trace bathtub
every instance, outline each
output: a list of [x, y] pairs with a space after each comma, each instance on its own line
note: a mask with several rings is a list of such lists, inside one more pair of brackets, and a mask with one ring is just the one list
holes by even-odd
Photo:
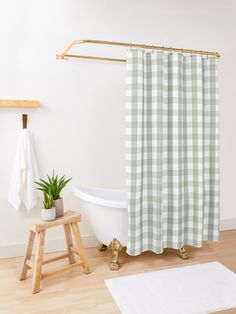
[[[96, 237], [101, 244], [99, 247], [99, 251], [103, 251], [107, 249], [108, 245], [111, 250], [112, 256], [112, 260], [110, 264], [110, 270], [117, 270], [120, 268], [119, 257], [119, 253], [123, 247], [127, 245], [128, 235], [128, 222], [127, 199], [125, 190], [102, 189], [98, 188], [77, 188], [73, 187], [73, 191], [80, 201], [81, 206], [91, 225], [94, 233]], [[183, 245], [179, 250], [180, 256], [183, 260], [188, 259], [190, 255], [185, 250]]]
[[114, 239], [118, 239], [122, 246], [126, 246], [127, 242], [128, 234], [128, 224], [127, 201], [126, 191], [124, 190], [107, 189], [95, 188], [80, 188], [72, 187], [73, 191], [75, 195], [79, 198], [81, 207], [87, 218], [92, 227], [94, 234], [99, 242], [106, 246], [110, 245], [111, 241]]

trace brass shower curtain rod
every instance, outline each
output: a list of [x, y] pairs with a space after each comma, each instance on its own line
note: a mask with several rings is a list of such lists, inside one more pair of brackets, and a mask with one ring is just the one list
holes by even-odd
[[157, 46], [132, 43], [118, 42], [99, 40], [76, 40], [69, 44], [65, 50], [60, 54], [57, 54], [55, 58], [60, 59], [76, 58], [85, 59], [100, 60], [105, 61], [126, 62], [126, 60], [124, 59], [113, 58], [83, 55], [73, 54], [69, 54], [69, 52], [74, 46], [82, 44], [94, 44], [116, 46], [120, 46], [132, 48], [140, 48], [156, 50], [167, 51], [172, 51], [185, 53], [196, 54], [211, 56], [215, 56], [216, 58], [220, 58], [220, 54], [217, 52], [207, 51], [193, 50], [180, 48], [166, 47]]

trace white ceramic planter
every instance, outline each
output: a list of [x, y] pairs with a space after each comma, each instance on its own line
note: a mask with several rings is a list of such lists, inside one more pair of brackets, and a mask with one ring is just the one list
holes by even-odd
[[50, 221], [55, 220], [56, 216], [56, 211], [55, 207], [50, 208], [52, 209], [48, 209], [42, 208], [41, 211], [41, 219], [44, 221]]

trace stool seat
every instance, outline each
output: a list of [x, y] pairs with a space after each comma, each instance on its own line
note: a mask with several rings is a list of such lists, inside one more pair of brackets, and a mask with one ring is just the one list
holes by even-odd
[[29, 229], [35, 232], [39, 232], [53, 227], [65, 224], [70, 224], [74, 222], [80, 222], [81, 220], [81, 214], [78, 213], [71, 210], [67, 211], [66, 211], [63, 216], [55, 219], [56, 220], [50, 221], [42, 221], [42, 220], [38, 218], [34, 218], [27, 220], [29, 227]]
[[[32, 292], [36, 293], [40, 291], [40, 286], [41, 280], [55, 274], [60, 274], [63, 272], [75, 267], [82, 266], [85, 274], [90, 273], [90, 270], [86, 254], [80, 234], [78, 224], [81, 220], [81, 216], [79, 213], [72, 211], [67, 211], [63, 216], [58, 218], [53, 221], [46, 222], [36, 218], [29, 219], [28, 222], [30, 233], [21, 273], [19, 279], [22, 280], [26, 279], [27, 275], [27, 271], [30, 269], [34, 269], [33, 277]], [[60, 255], [44, 260], [43, 255], [45, 238], [45, 234], [46, 230], [53, 227], [59, 226], [63, 225], [64, 229], [67, 251], [65, 254]], [[59, 260], [63, 259], [68, 258], [70, 264], [59, 269], [45, 273], [42, 273], [42, 265]], [[36, 235], [37, 235], [38, 240], [35, 259], [35, 263], [32, 263], [31, 259], [34, 242]], [[80, 261], [76, 263], [75, 257], [75, 253], [80, 257]], [[71, 230], [73, 233], [76, 244], [74, 248]]]

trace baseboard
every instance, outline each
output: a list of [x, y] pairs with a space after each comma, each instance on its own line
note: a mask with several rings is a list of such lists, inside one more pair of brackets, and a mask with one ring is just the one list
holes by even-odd
[[236, 229], [236, 218], [234, 219], [225, 219], [221, 220], [220, 229], [221, 231], [230, 230]]
[[[8, 258], [20, 256], [23, 256], [25, 251], [26, 245], [26, 243], [16, 243], [14, 244], [0, 245], [0, 259], [4, 258]], [[48, 239], [45, 243], [45, 253], [52, 252], [62, 251], [66, 249], [65, 245], [65, 241], [64, 238], [59, 238], [55, 239]], [[94, 236], [84, 236], [83, 239], [84, 246], [87, 248], [90, 247], [95, 247], [99, 244], [97, 240]], [[33, 253], [34, 254], [35, 253], [35, 249], [34, 248]]]
[[[26, 245], [26, 243], [16, 243], [14, 244], [0, 245], [0, 259], [3, 258], [10, 258], [12, 257], [23, 256], [25, 251]], [[65, 242], [63, 238], [59, 238], [55, 239], [50, 239], [46, 241], [45, 246], [45, 252], [54, 252], [61, 251], [65, 250]], [[223, 219], [225, 220], [221, 220], [220, 229], [222, 231], [236, 229], [236, 219]], [[99, 243], [95, 237], [91, 235], [92, 236], [87, 236], [83, 237], [83, 241], [86, 248], [91, 247], [96, 247]]]

